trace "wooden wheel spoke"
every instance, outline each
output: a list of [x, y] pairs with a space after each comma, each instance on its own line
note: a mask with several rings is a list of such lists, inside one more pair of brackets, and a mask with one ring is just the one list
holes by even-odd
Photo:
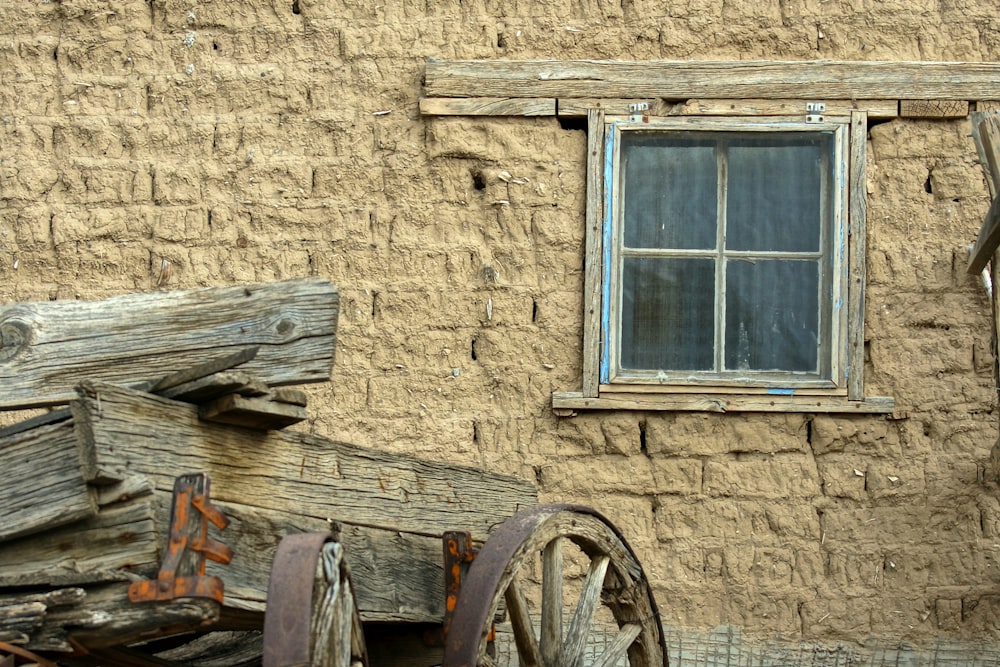
[[590, 632], [610, 560], [610, 556], [602, 555], [591, 561], [584, 587], [575, 612], [572, 618], [562, 653], [566, 667], [576, 667], [581, 664], [587, 636]]
[[516, 577], [510, 583], [504, 594], [516, 644], [522, 667], [543, 667], [542, 657], [529, 614], [525, 597]]
[[563, 569], [562, 538], [556, 538], [547, 544], [543, 551], [541, 640], [540, 647], [543, 664], [547, 667], [555, 667], [560, 664], [560, 654], [562, 646]]
[[[619, 532], [596, 511], [578, 505], [548, 504], [525, 509], [504, 522], [486, 542], [471, 565], [458, 598], [442, 661], [443, 667], [518, 665], [522, 667], [583, 667], [588, 651], [601, 646], [594, 667], [662, 667], [665, 663], [665, 651], [656, 606], [641, 566]], [[574, 563], [582, 557], [589, 566], [584, 577], [571, 583], [575, 595], [578, 584], [583, 584], [570, 612], [563, 612], [565, 558], [572, 558]], [[503, 649], [503, 658], [487, 656], [488, 632], [504, 600], [509, 624], [497, 628], [496, 646]], [[517, 575], [525, 566], [541, 578]], [[628, 594], [614, 596], [618, 588]]]
[[619, 660], [627, 655], [628, 648], [631, 646], [642, 630], [642, 625], [637, 623], [629, 623], [622, 627], [597, 661], [593, 663], [593, 667], [614, 667]]

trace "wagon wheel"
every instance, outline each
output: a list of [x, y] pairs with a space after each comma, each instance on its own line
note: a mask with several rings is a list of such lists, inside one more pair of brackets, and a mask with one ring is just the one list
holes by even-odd
[[[504, 599], [518, 657], [509, 664], [530, 667], [583, 667], [585, 650], [598, 655], [590, 663], [596, 667], [612, 667], [625, 661], [632, 667], [667, 667], [667, 658], [654, 599], [639, 562], [618, 531], [598, 513], [586, 507], [571, 505], [543, 505], [521, 511], [506, 521], [490, 536], [464, 577], [446, 642], [443, 667], [495, 666], [506, 663], [490, 655], [491, 626]], [[563, 585], [574, 566], [564, 567], [564, 547], [577, 552], [587, 568], [579, 592], [565, 624]], [[526, 594], [530, 564], [540, 551], [540, 605]], [[598, 633], [597, 618], [606, 618], [611, 631]], [[534, 617], [539, 617], [540, 632], [536, 633]]]
[[279, 545], [272, 563], [265, 616], [263, 667], [367, 667], [367, 658], [360, 619], [351, 586], [348, 567], [343, 556], [343, 547], [330, 535], [323, 532], [285, 536]]

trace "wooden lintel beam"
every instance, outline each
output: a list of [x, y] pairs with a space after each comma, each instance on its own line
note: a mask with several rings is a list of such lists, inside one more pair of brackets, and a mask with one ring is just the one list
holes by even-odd
[[696, 98], [741, 99], [794, 99], [841, 100], [864, 99], [969, 100], [990, 99], [996, 96], [996, 83], [1000, 78], [1000, 63], [947, 62], [809, 61], [659, 61], [637, 62], [585, 60], [469, 61], [432, 60], [426, 63], [425, 91], [426, 97], [458, 97], [483, 96], [503, 98], [549, 97], [556, 98], [661, 98], [669, 100], [684, 100]]
[[420, 103], [420, 114], [446, 116], [453, 115], [478, 116], [556, 116], [556, 100], [549, 98], [475, 98], [421, 98]]

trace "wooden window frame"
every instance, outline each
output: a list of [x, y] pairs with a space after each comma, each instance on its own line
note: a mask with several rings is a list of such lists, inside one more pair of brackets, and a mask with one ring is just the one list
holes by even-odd
[[[843, 228], [847, 236], [837, 249], [845, 265], [835, 269], [843, 278], [838, 283], [844, 306], [837, 311], [844, 321], [837, 324], [839, 349], [834, 386], [813, 386], [800, 382], [688, 382], [638, 383], [615, 381], [608, 372], [602, 383], [602, 359], [607, 342], [604, 338], [605, 320], [610, 324], [606, 267], [611, 266], [608, 227], [613, 197], [609, 198], [606, 127], [621, 120], [597, 108], [588, 110], [588, 146], [586, 226], [585, 309], [583, 352], [583, 392], [554, 392], [553, 407], [559, 414], [571, 414], [574, 410], [607, 409], [815, 412], [892, 413], [895, 401], [888, 397], [866, 397], [864, 393], [864, 307], [866, 206], [865, 169], [868, 114], [860, 109], [843, 116], [824, 120], [846, 127], [844, 161], [847, 173], [837, 177], [845, 191], [840, 199], [847, 218]], [[641, 122], [664, 127], [718, 128], [774, 122], [804, 123], [804, 118], [769, 117], [758, 119], [744, 113], [738, 117], [709, 118], [696, 116], [667, 120], [646, 116], [630, 118], [628, 122]]]
[[[801, 117], [663, 118], [605, 116], [604, 209], [603, 238], [610, 248], [605, 248], [603, 259], [600, 384], [615, 388], [645, 386], [729, 387], [739, 391], [746, 387], [762, 387], [786, 390], [827, 389], [831, 395], [846, 395], [847, 365], [847, 312], [842, 306], [846, 303], [848, 264], [846, 251], [848, 216], [848, 149], [850, 117], [824, 117], [821, 121], [806, 123]], [[623, 192], [627, 190], [620, 162], [622, 143], [629, 132], [699, 133], [713, 136], [723, 144], [722, 134], [758, 134], [775, 133], [812, 135], [821, 133], [831, 135], [832, 159], [825, 167], [824, 177], [833, 186], [821, 188], [823, 196], [829, 203], [822, 221], [822, 241], [817, 251], [806, 253], [779, 253], [783, 258], [820, 260], [827, 265], [821, 284], [819, 302], [830, 302], [829, 311], [818, 319], [822, 337], [816, 372], [806, 374], [787, 371], [738, 373], [722, 369], [721, 355], [725, 347], [722, 317], [726, 290], [717, 280], [713, 286], [716, 296], [714, 343], [715, 371], [682, 371], [625, 370], [622, 366], [621, 318], [623, 263], [625, 257], [641, 254], [662, 255], [658, 251], [642, 252], [624, 249]], [[763, 257], [767, 253], [751, 251], [727, 251], [721, 242], [710, 251], [694, 250], [672, 250], [669, 255], [680, 257], [702, 256], [719, 260], [720, 256]], [[726, 261], [719, 261], [718, 270], [725, 271]]]

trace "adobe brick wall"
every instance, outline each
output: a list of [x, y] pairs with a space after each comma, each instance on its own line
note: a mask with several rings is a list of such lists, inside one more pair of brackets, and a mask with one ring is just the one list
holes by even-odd
[[666, 624], [695, 632], [730, 623], [747, 635], [822, 642], [995, 640], [1000, 634], [1000, 504], [997, 484], [984, 478], [984, 463], [998, 432], [987, 297], [979, 281], [964, 274], [967, 252], [989, 203], [967, 120], [894, 120], [871, 127], [868, 172], [867, 392], [896, 397], [897, 417], [602, 413], [559, 419], [550, 412], [551, 391], [579, 390], [581, 367], [585, 137], [576, 125], [549, 119], [425, 118], [417, 113], [425, 58], [809, 59], [1000, 60], [1000, 24], [994, 0], [675, 0], [396, 1], [244, 0], [37, 0], [0, 6], [0, 302], [94, 298], [131, 291], [251, 282], [313, 274], [329, 278], [341, 288], [340, 347], [332, 384], [313, 388], [309, 428], [325, 435], [536, 479], [544, 500], [583, 501], [607, 513], [634, 543], [654, 581]]

